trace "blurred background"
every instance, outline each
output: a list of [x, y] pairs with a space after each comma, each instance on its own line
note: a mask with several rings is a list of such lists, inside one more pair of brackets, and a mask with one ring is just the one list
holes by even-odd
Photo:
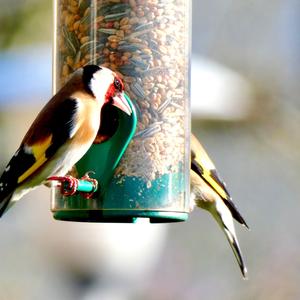
[[[279, 1], [255, 0], [248, 1], [194, 0], [193, 5], [192, 97], [193, 130], [209, 152], [226, 182], [238, 207], [250, 226], [250, 233], [236, 224], [236, 229], [249, 271], [249, 281], [243, 281], [228, 244], [214, 220], [204, 211], [194, 211], [187, 222], [178, 224], [150, 225], [144, 222], [136, 225], [66, 223], [54, 221], [49, 210], [49, 190], [42, 187], [29, 194], [1, 220], [0, 233], [1, 240], [0, 299], [89, 299], [119, 300], [128, 299], [154, 299], [158, 300], [185, 299], [300, 299], [300, 217], [299, 177], [300, 157], [300, 103], [299, 98], [300, 42], [299, 38], [300, 2], [296, 0]], [[1, 0], [0, 19], [0, 168], [4, 167], [34, 117], [51, 94], [52, 0]]]

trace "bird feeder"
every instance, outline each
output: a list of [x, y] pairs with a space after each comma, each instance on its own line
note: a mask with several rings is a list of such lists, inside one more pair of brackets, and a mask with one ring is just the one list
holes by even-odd
[[[54, 64], [53, 73], [54, 93], [58, 90], [75, 70], [87, 64], [95, 64], [107, 67], [118, 73], [124, 83], [127, 100], [133, 111], [131, 117], [112, 107], [103, 108], [101, 112], [101, 125], [98, 132], [108, 137], [103, 141], [96, 141], [85, 155], [76, 165], [70, 175], [79, 179], [74, 183], [67, 177], [63, 178], [60, 186], [52, 187], [51, 208], [55, 219], [61, 220], [95, 222], [134, 222], [140, 217], [149, 218], [151, 222], [166, 222], [183, 221], [188, 218], [189, 206], [189, 181], [190, 159], [189, 139], [190, 131], [189, 87], [190, 31], [190, 0], [71, 0], [54, 0], [55, 29], [54, 34]], [[68, 186], [76, 184], [76, 193], [68, 196]]]

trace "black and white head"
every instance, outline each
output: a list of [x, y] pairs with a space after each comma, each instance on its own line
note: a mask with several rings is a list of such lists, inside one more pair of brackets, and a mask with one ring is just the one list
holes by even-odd
[[82, 75], [82, 79], [85, 89], [89, 93], [99, 101], [102, 105], [106, 104], [110, 104], [115, 106], [129, 115], [133, 112], [132, 111], [124, 95], [124, 85], [122, 81], [116, 73], [109, 69], [105, 67], [101, 67], [96, 65], [86, 65], [83, 69]]

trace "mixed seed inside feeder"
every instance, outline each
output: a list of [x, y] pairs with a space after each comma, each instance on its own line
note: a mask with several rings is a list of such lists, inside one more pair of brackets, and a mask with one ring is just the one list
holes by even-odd
[[[115, 178], [120, 185], [126, 177], [134, 177], [144, 182], [146, 187], [150, 189], [154, 180], [158, 179], [165, 175], [183, 172], [186, 167], [188, 154], [186, 150], [186, 130], [189, 126], [188, 89], [188, 51], [189, 46], [187, 33], [188, 19], [186, 6], [188, 1], [180, 0], [61, 0], [58, 9], [59, 15], [58, 40], [57, 87], [61, 86], [66, 80], [70, 74], [78, 68], [90, 63], [103, 65], [117, 72], [124, 82], [126, 92], [135, 103], [138, 114], [138, 124], [137, 131], [122, 159], [115, 173]], [[113, 135], [114, 129], [107, 134]]]

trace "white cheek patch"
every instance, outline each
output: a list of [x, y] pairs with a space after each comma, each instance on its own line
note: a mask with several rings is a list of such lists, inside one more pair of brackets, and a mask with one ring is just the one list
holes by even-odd
[[100, 103], [100, 104], [104, 103], [105, 99], [105, 96], [111, 84], [113, 84], [114, 80], [114, 76], [112, 72], [112, 71], [107, 68], [102, 67], [101, 70], [97, 71], [94, 75], [91, 81], [91, 89], [93, 93], [97, 99]]

